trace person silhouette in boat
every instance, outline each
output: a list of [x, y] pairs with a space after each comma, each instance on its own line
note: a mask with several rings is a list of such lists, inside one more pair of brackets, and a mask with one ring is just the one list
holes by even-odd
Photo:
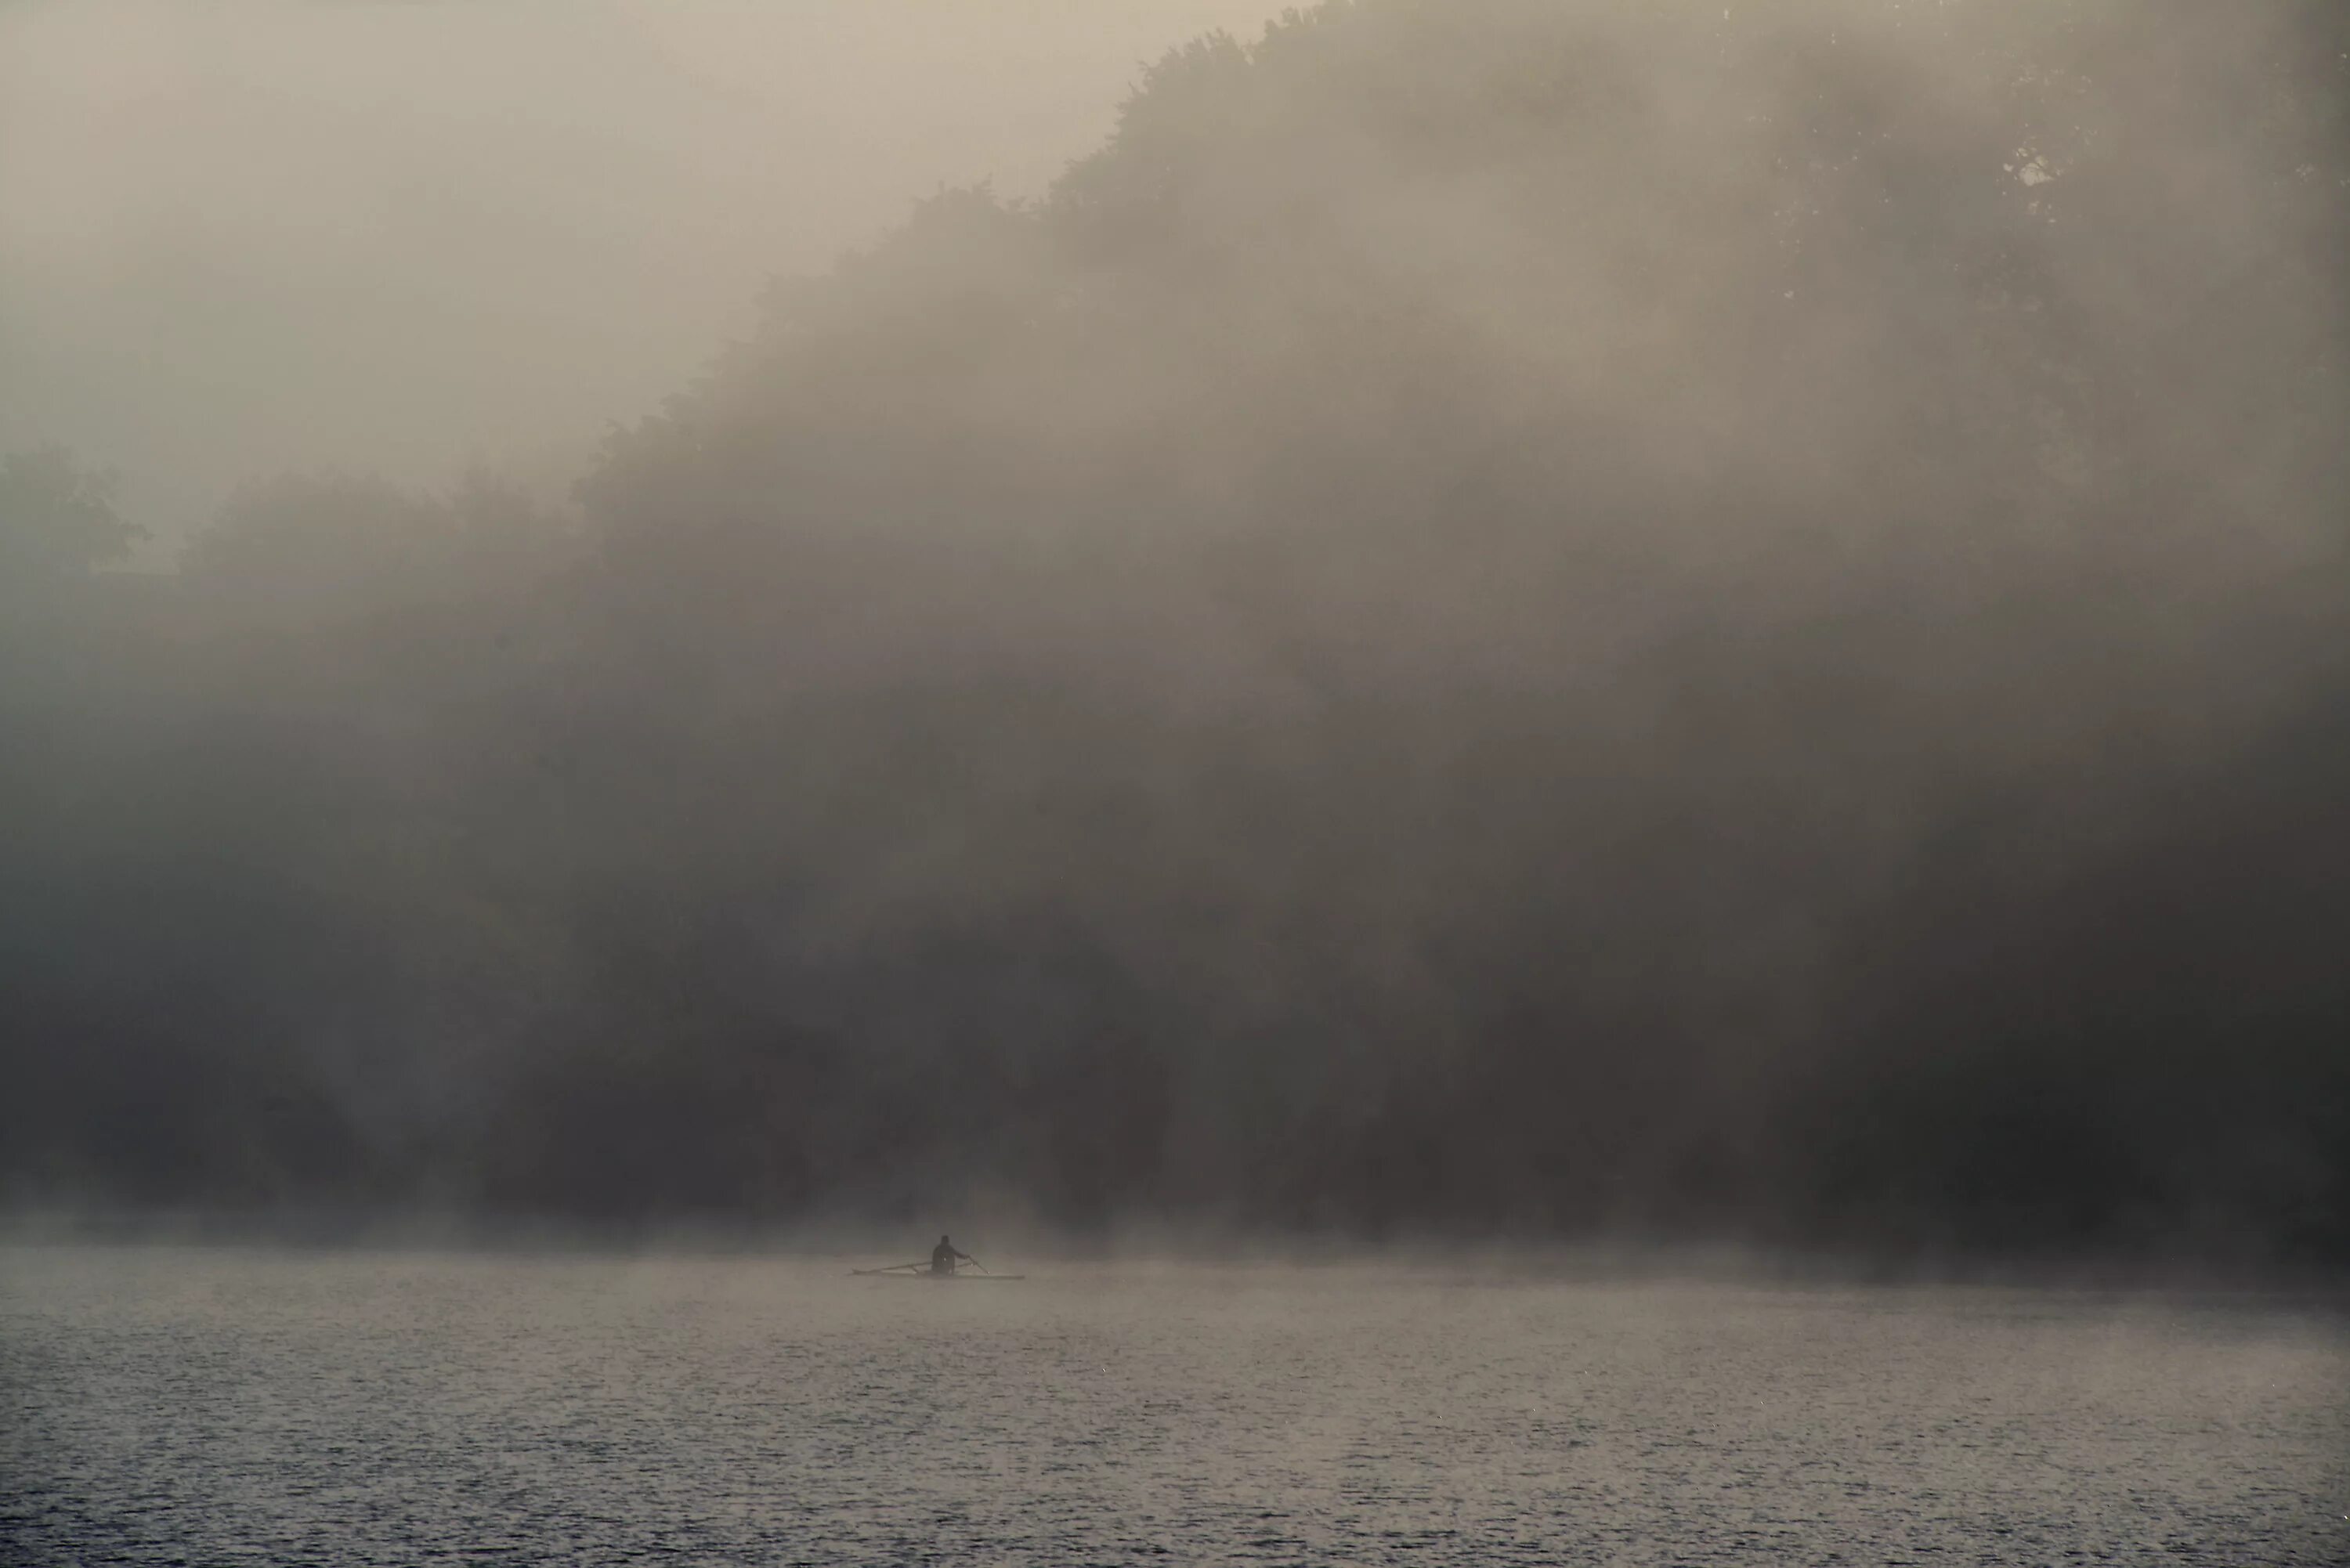
[[942, 1234], [931, 1253], [931, 1271], [933, 1274], [951, 1274], [955, 1272], [958, 1261], [973, 1262], [968, 1255], [954, 1248], [946, 1235]]

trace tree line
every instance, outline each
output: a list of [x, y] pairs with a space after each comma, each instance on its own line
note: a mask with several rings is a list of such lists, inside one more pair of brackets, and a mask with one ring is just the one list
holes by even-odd
[[2323, 4], [1740, 7], [1357, 0], [1179, 47], [1144, 72], [1109, 139], [1035, 202], [950, 190], [827, 275], [778, 281], [755, 329], [657, 411], [616, 428], [558, 504], [482, 472], [439, 489], [296, 472], [241, 491], [161, 574], [105, 571], [138, 541], [100, 473], [50, 448], [1, 464], [0, 1177], [17, 1203], [400, 1209], [619, 1221], [912, 1218], [979, 1204], [1085, 1231], [1135, 1217], [1355, 1234], [1709, 1235], [1898, 1250], [2163, 1248], [2350, 1259], [2350, 597], [2345, 597], [2345, 21]]

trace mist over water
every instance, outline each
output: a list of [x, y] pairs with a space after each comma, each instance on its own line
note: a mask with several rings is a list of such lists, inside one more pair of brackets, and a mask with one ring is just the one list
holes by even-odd
[[[1022, 37], [1050, 105], [1111, 101], [1122, 42], [1036, 5], [890, 77], [896, 7], [688, 8], [231, 6], [197, 22], [37, 5], [0, 18], [0, 207], [15, 216], [0, 348], [0, 1188], [15, 1209], [769, 1233], [820, 1225], [1292, 1239], [1726, 1242], [1869, 1255], [2339, 1268], [2350, 1251], [2350, 568], [2342, 285], [2350, 12], [2313, 0], [1690, 5], [1362, 0], [1284, 16], [1162, 10], [1161, 43], [1228, 21], [1142, 69], [1107, 137], [1076, 106], [1022, 124], [1019, 173], [943, 161], [934, 103]], [[6, 133], [99, 103], [73, 84], [231, 117], [222, 146], [281, 145], [283, 184], [184, 155], [185, 206], [148, 246], [85, 225], [157, 141], [129, 111], [68, 164]], [[854, 87], [795, 66], [787, 107], [844, 139], [806, 214], [761, 207], [773, 113], [743, 57], [866, 26]], [[35, 306], [90, 256], [155, 272], [120, 337]], [[317, 161], [269, 130], [325, 119], [379, 157]], [[368, 213], [438, 212], [367, 270]], [[577, 97], [503, 87], [540, 47]], [[660, 37], [686, 61], [652, 88], [629, 39]], [[107, 368], [87, 346], [152, 338], [152, 358]], [[333, 365], [293, 347], [333, 321]], [[1098, 82], [1046, 66], [1110, 53]]]
[[[2343, 259], [2350, 254], [2350, 11], [2329, 0], [1354, 1], [1285, 11], [1235, 0], [246, 4], [0, 5], [0, 1560], [41, 1563], [540, 1561], [1611, 1563], [1902, 1561], [2340, 1563], [2350, 1548], [2350, 485]], [[917, 1273], [943, 1230], [964, 1274]]]
[[14, 1417], [0, 1431], [11, 1487], [0, 1521], [25, 1561], [407, 1563], [439, 1554], [597, 1563], [664, 1555], [727, 1562], [1653, 1563], [1924, 1560], [2314, 1564], [2340, 1563], [2350, 1473], [2349, 1345], [2338, 1303], [1958, 1289], [1794, 1290], [1659, 1280], [1579, 1282], [1444, 1269], [1070, 1265], [1001, 1288], [851, 1279], [814, 1262], [127, 1250], [13, 1250], [0, 1276], [0, 1364]]

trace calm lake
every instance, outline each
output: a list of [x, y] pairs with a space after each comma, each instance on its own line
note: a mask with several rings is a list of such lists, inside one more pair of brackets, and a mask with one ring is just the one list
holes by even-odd
[[1028, 1281], [981, 1286], [845, 1278], [845, 1262], [735, 1258], [603, 1259], [48, 1246], [0, 1249], [0, 1558], [13, 1563], [411, 1563], [434, 1558], [588, 1563], [1797, 1563], [2345, 1564], [2350, 1552], [2350, 1317], [2324, 1300], [1958, 1288], [1784, 1288], [1543, 1281], [1380, 1267], [1033, 1265]]

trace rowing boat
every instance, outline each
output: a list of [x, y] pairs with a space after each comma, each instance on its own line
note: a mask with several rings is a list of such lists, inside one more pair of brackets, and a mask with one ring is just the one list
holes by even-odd
[[934, 1271], [927, 1264], [903, 1264], [876, 1269], [855, 1269], [849, 1272], [853, 1276], [962, 1282], [1014, 1282], [1026, 1279], [1026, 1275], [987, 1272], [983, 1269], [977, 1272], [962, 1271], [945, 1272]]

